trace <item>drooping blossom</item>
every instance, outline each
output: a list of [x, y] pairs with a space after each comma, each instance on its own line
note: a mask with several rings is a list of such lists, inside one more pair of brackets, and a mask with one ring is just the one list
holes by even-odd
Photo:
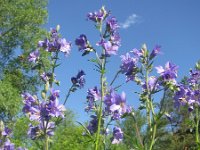
[[115, 44], [114, 44], [110, 41], [105, 41], [101, 43], [102, 47], [105, 49], [106, 53], [107, 56], [114, 55], [116, 55], [119, 48], [119, 46]]
[[124, 136], [122, 131], [121, 128], [117, 127], [114, 127], [113, 130], [113, 137], [111, 138], [112, 144], [119, 144], [121, 141], [122, 143], [123, 137]]
[[29, 54], [28, 61], [31, 62], [36, 63], [36, 62], [39, 58], [40, 54], [39, 50], [36, 50], [34, 51]]
[[91, 121], [90, 121], [88, 126], [87, 127], [88, 131], [89, 129], [90, 134], [94, 134], [97, 130], [98, 126], [98, 117], [95, 115], [91, 115], [90, 117], [92, 118]]
[[152, 51], [150, 55], [150, 60], [157, 56], [160, 52], [161, 50], [160, 51], [161, 47], [160, 45], [156, 45]]
[[122, 55], [121, 57], [121, 61], [122, 63], [120, 67], [121, 68], [121, 72], [126, 75], [126, 80], [127, 82], [131, 80], [134, 80], [135, 79], [135, 75], [136, 75], [138, 69], [137, 66], [137, 61], [139, 61], [135, 58], [131, 57], [129, 53], [126, 53], [126, 55]]
[[25, 113], [30, 113], [31, 109], [31, 107], [33, 107], [36, 103], [37, 102], [36, 98], [31, 95], [32, 94], [25, 92], [27, 93], [23, 93], [22, 96], [24, 105], [22, 111]]
[[58, 97], [59, 99], [59, 96], [60, 90], [57, 90], [51, 89], [51, 95], [49, 99], [52, 101], [55, 101]]
[[164, 81], [173, 81], [175, 82], [176, 77], [177, 79], [177, 71], [178, 67], [175, 65], [169, 62], [168, 62], [165, 64], [165, 68], [164, 68], [161, 66], [155, 67], [157, 71], [157, 73], [159, 73], [161, 77]]
[[80, 51], [83, 51], [87, 49], [89, 45], [88, 46], [88, 41], [86, 35], [82, 34], [75, 40], [75, 43], [78, 47]]
[[43, 72], [40, 76], [43, 81], [45, 82], [50, 81], [48, 80], [52, 77], [52, 73], [47, 73]]
[[116, 32], [116, 30], [121, 26], [119, 26], [116, 18], [114, 17], [109, 18], [106, 22], [106, 26], [108, 31], [112, 33]]
[[76, 76], [71, 78], [71, 82], [74, 83], [72, 84], [79, 88], [83, 88], [85, 83], [85, 79], [84, 76], [85, 74], [83, 70], [81, 70], [81, 72], [80, 70]]

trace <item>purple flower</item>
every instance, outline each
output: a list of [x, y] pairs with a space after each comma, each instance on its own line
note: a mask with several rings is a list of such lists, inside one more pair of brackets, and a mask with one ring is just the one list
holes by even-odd
[[74, 85], [77, 87], [82, 88], [84, 87], [85, 81], [84, 76], [85, 74], [83, 70], [82, 70], [80, 71], [79, 71], [77, 75], [75, 76], [77, 77], [73, 77], [72, 76], [71, 81], [73, 84]]
[[50, 40], [46, 39], [43, 41], [39, 41], [38, 43], [38, 47], [43, 48], [46, 50], [47, 50], [48, 45], [49, 41]]
[[39, 50], [35, 50], [35, 51], [30, 53], [28, 59], [29, 62], [33, 62], [36, 63], [36, 62], [39, 58], [40, 54]]
[[69, 54], [71, 50], [71, 43], [65, 40], [67, 39], [63, 38], [64, 39], [60, 39], [59, 43], [60, 41], [60, 51], [64, 53], [65, 53], [66, 56], [69, 55]]
[[190, 79], [189, 77], [188, 81], [190, 85], [200, 84], [200, 71], [198, 70], [190, 70]]
[[107, 41], [102, 43], [102, 47], [105, 49], [106, 53], [106, 55], [110, 56], [111, 55], [116, 55], [119, 48], [119, 46], [115, 44], [111, 43], [111, 41]]
[[35, 105], [37, 100], [30, 94], [28, 93], [24, 93], [23, 92], [22, 97], [24, 100], [23, 101], [24, 105], [23, 109], [22, 109], [24, 113], [29, 113], [31, 111], [31, 107]]
[[60, 117], [64, 118], [64, 113], [66, 110], [64, 106], [64, 105], [61, 104], [60, 106], [58, 99], [53, 100], [55, 101], [50, 101], [48, 105], [47, 109], [49, 113], [49, 116], [56, 117]]
[[50, 73], [44, 73], [46, 72], [43, 73], [40, 75], [41, 79], [45, 82], [49, 81], [49, 80], [52, 76], [52, 74]]
[[116, 127], [114, 127], [113, 130], [113, 137], [111, 138], [112, 142], [112, 144], [120, 144], [118, 143], [122, 142], [123, 138], [123, 133], [121, 129], [122, 128]]
[[108, 19], [106, 23], [107, 30], [112, 33], [115, 32], [116, 32], [116, 31], [119, 27], [119, 26], [115, 17], [112, 17]]
[[28, 136], [33, 140], [37, 138], [41, 133], [39, 126], [34, 126], [30, 124], [29, 125]]
[[106, 108], [105, 107], [106, 112], [104, 113], [110, 114], [113, 120], [118, 120], [126, 113], [130, 113], [131, 111], [131, 107], [127, 105], [126, 104], [126, 96], [124, 92], [123, 91], [121, 95], [116, 94], [112, 89], [111, 89], [107, 95], [105, 96], [104, 101]]
[[54, 135], [55, 123], [53, 122], [43, 122], [45, 123], [40, 123], [39, 127], [41, 131], [42, 130], [44, 133], [45, 131], [48, 136], [53, 136]]
[[131, 80], [134, 80], [135, 79], [135, 75], [136, 75], [138, 69], [136, 65], [137, 65], [137, 61], [139, 61], [135, 58], [133, 58], [128, 54], [130, 53], [126, 53], [126, 55], [122, 55], [121, 58], [122, 63], [120, 67], [121, 68], [121, 72], [126, 75], [126, 80], [127, 82]]
[[[148, 82], [148, 89], [152, 91], [152, 90], [156, 90], [159, 89], [158, 79], [156, 77], [152, 76], [150, 76]], [[146, 90], [147, 88], [147, 87], [146, 83], [142, 83], [142, 88]]]
[[156, 45], [150, 55], [150, 60], [151, 60], [160, 53], [160, 50], [161, 46], [160, 45]]
[[98, 12], [91, 12], [87, 14], [87, 16], [88, 20], [89, 20], [99, 23], [103, 21], [109, 14], [105, 9], [103, 6]]
[[87, 93], [88, 93], [87, 97], [87, 101], [88, 105], [85, 109], [86, 112], [90, 111], [91, 109], [95, 109], [95, 101], [100, 99], [100, 92], [97, 88], [97, 87], [92, 88], [94, 89], [88, 89]]
[[37, 106], [35, 106], [30, 108], [30, 120], [42, 121], [46, 120], [44, 121], [49, 121], [50, 119], [50, 117], [49, 112], [50, 114], [48, 107], [48, 103], [44, 101]]
[[135, 48], [131, 51], [129, 52], [132, 52], [135, 56], [136, 58], [143, 57], [144, 57], [144, 51], [141, 49], [139, 50]]
[[89, 129], [90, 134], [94, 134], [97, 130], [98, 124], [98, 120], [97, 116], [93, 115], [89, 116], [93, 119], [90, 121], [88, 126], [87, 127], [88, 131]]
[[5, 127], [3, 132], [1, 134], [4, 136], [9, 136], [11, 133], [12, 132], [11, 129], [10, 129], [6, 127]]
[[4, 146], [3, 150], [15, 150], [15, 148], [14, 143], [11, 143], [9, 139], [7, 139], [4, 144]]
[[52, 101], [55, 101], [58, 97], [59, 99], [59, 96], [60, 90], [56, 90], [52, 89], [51, 91], [51, 95], [49, 99]]
[[88, 47], [89, 46], [88, 41], [86, 35], [82, 34], [75, 40], [75, 43], [78, 47], [80, 51], [82, 50], [86, 50]]
[[165, 64], [165, 68], [161, 67], [163, 66], [154, 67], [157, 69], [157, 73], [159, 73], [163, 80], [166, 81], [175, 81], [175, 78], [177, 78], [177, 71], [178, 67], [177, 66], [172, 64], [173, 63], [168, 62]]

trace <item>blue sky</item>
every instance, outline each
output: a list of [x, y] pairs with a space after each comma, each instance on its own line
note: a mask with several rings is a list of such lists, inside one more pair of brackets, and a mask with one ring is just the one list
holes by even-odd
[[[157, 44], [162, 45], [162, 54], [155, 60], [155, 65], [164, 65], [168, 60], [179, 66], [178, 77], [179, 75], [179, 81], [184, 75], [188, 75], [189, 68], [190, 70], [200, 58], [200, 8], [199, 10], [200, 1], [196, 0], [191, 1], [187, 0], [153, 0], [149, 1], [141, 0], [94, 0], [49, 0], [48, 11], [49, 15], [48, 22], [45, 26], [47, 30], [54, 27], [58, 24], [62, 27], [60, 31], [63, 37], [72, 42], [73, 46], [72, 47], [71, 55], [67, 58], [62, 55], [60, 56], [62, 64], [56, 72], [57, 78], [61, 81], [61, 85], [59, 88], [61, 91], [61, 100], [65, 98], [65, 94], [71, 85], [70, 80], [71, 76], [77, 75], [78, 70], [83, 69], [86, 73], [86, 83], [85, 88], [71, 95], [66, 105], [66, 107], [73, 110], [76, 114], [76, 120], [83, 122], [89, 117], [84, 111], [86, 99], [87, 89], [99, 84], [99, 74], [93, 70], [94, 66], [86, 60], [91, 59], [93, 55], [82, 57], [74, 43], [74, 40], [82, 33], [86, 34], [88, 38], [93, 45], [99, 40], [99, 34], [97, 30], [96, 31], [92, 22], [86, 20], [86, 16], [88, 12], [92, 12], [100, 9], [103, 4], [107, 10], [111, 10], [112, 15], [116, 17], [122, 28], [120, 28], [120, 33], [122, 41], [122, 45], [117, 55], [112, 57], [107, 67], [108, 76], [107, 77], [108, 81], [111, 81], [114, 74], [119, 68], [121, 60], [120, 59], [120, 55], [124, 54], [135, 48], [141, 48], [142, 43], [146, 43], [149, 50], [151, 50]], [[132, 92], [140, 90], [132, 81], [120, 88], [119, 92], [124, 91], [127, 93], [127, 101], [135, 108], [137, 108], [139, 104], [138, 97]], [[117, 81], [115, 85], [119, 83], [124, 83], [126, 77], [122, 76]]]

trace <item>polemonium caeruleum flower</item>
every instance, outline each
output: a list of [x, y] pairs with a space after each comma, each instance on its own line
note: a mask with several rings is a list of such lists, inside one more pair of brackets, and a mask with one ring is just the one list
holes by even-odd
[[127, 82], [131, 80], [134, 80], [135, 78], [136, 72], [137, 74], [137, 68], [138, 70], [137, 65], [138, 59], [136, 58], [131, 57], [129, 53], [126, 53], [126, 55], [122, 55], [121, 57], [121, 61], [122, 63], [120, 67], [121, 68], [121, 72], [126, 75], [126, 80]]
[[121, 128], [117, 127], [114, 127], [113, 130], [113, 137], [111, 138], [112, 142], [112, 144], [119, 144], [121, 141], [122, 143], [123, 137], [124, 136], [122, 131]]
[[35, 62], [39, 59], [40, 53], [38, 49], [34, 51], [29, 54], [28, 61], [30, 62], [37, 63]]
[[74, 83], [72, 84], [79, 88], [83, 88], [85, 83], [85, 78], [84, 77], [85, 73], [82, 69], [81, 72], [80, 70], [76, 76], [71, 78], [71, 82]]
[[161, 66], [155, 67], [157, 71], [157, 73], [159, 73], [161, 77], [164, 81], [168, 81], [172, 80], [170, 81], [175, 81], [175, 80], [177, 77], [177, 71], [178, 67], [175, 65], [169, 62], [168, 61], [165, 65], [165, 68], [164, 68]]

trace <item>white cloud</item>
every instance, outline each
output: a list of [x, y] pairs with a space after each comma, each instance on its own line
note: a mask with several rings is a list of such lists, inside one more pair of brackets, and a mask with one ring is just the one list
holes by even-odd
[[125, 21], [126, 22], [120, 23], [121, 28], [126, 29], [135, 24], [138, 23], [139, 19], [138, 21], [139, 17], [137, 14], [133, 14], [129, 16]]

